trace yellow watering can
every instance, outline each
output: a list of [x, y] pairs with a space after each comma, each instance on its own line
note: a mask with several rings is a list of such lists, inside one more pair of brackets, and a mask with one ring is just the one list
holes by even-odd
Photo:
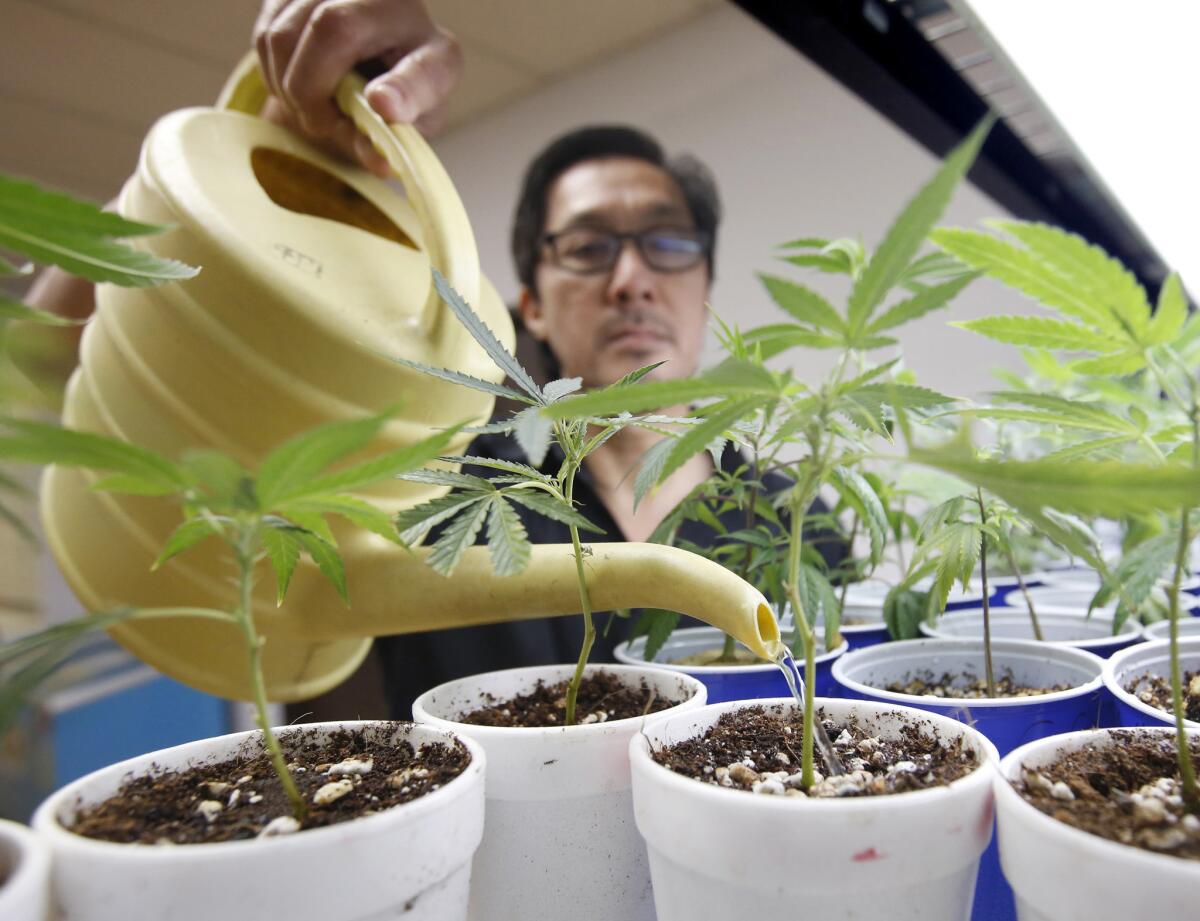
[[[172, 112], [157, 123], [145, 139], [137, 171], [122, 191], [118, 208], [130, 218], [173, 226], [143, 243], [157, 254], [204, 267], [185, 284], [139, 289], [99, 286], [96, 313], [83, 335], [80, 365], [68, 385], [63, 423], [138, 443], [172, 457], [192, 448], [220, 449], [253, 470], [279, 442], [319, 424], [367, 415], [402, 399], [402, 411], [383, 431], [377, 450], [393, 450], [466, 418], [486, 420], [493, 398], [409, 370], [380, 356], [380, 352], [499, 381], [497, 369], [440, 301], [431, 283], [432, 268], [439, 270], [511, 349], [514, 336], [506, 308], [482, 274], [468, 218], [449, 178], [424, 140], [409, 126], [387, 125], [370, 109], [354, 74], [341, 82], [337, 102], [382, 153], [403, 184], [407, 198], [371, 174], [326, 156], [283, 128], [258, 118], [267, 91], [252, 55], [230, 78], [217, 107]], [[517, 577], [494, 577], [484, 548], [468, 549], [452, 579], [428, 569], [422, 550], [411, 554], [367, 532], [339, 532], [352, 606], [349, 611], [313, 566], [298, 568], [284, 606], [277, 608], [269, 584], [254, 599], [268, 693], [274, 700], [298, 700], [326, 691], [350, 675], [366, 655], [373, 636], [570, 613], [579, 609], [574, 561], [569, 547], [536, 546], [528, 570]], [[152, 574], [149, 566], [181, 518], [179, 508], [164, 500], [92, 491], [93, 474], [55, 466], [43, 480], [41, 508], [47, 540], [69, 584], [90, 610], [116, 605], [227, 607], [230, 570], [216, 541], [203, 544]], [[778, 626], [761, 594], [722, 567], [680, 550], [647, 544], [598, 544], [587, 562], [591, 597], [596, 610], [646, 606], [672, 608], [716, 624], [768, 659], [780, 650]], [[232, 698], [250, 696], [241, 634], [224, 624], [196, 619], [129, 622], [111, 631], [120, 642], [156, 669], [203, 690]], [[375, 489], [368, 498], [394, 512], [444, 490], [393, 480]], [[461, 454], [468, 435], [451, 449]]]

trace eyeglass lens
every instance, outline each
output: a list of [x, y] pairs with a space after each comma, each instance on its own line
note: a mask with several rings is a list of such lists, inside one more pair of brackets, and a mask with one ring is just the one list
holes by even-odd
[[610, 270], [615, 264], [625, 239], [633, 240], [645, 262], [653, 269], [666, 272], [681, 271], [693, 267], [703, 259], [707, 249], [701, 232], [687, 229], [654, 229], [637, 233], [623, 234], [592, 228], [581, 227], [546, 236], [556, 264], [563, 268], [584, 274]]

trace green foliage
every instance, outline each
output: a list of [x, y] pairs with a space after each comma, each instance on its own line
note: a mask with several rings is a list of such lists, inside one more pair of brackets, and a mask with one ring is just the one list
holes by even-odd
[[194, 277], [199, 270], [173, 260], [162, 259], [120, 243], [120, 239], [157, 233], [165, 228], [131, 221], [66, 195], [45, 189], [33, 183], [0, 174], [0, 247], [22, 255], [42, 264], [55, 265], [94, 282], [106, 282], [129, 286], [144, 286]]

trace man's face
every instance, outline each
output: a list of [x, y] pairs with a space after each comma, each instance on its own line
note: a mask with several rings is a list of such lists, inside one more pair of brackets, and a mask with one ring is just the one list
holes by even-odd
[[[556, 354], [564, 377], [582, 377], [584, 388], [609, 385], [635, 369], [656, 362], [667, 362], [652, 375], [660, 379], [687, 377], [696, 371], [704, 340], [709, 279], [705, 260], [681, 272], [659, 272], [648, 266], [632, 240], [625, 240], [611, 271], [579, 275], [554, 264], [544, 249], [536, 271], [537, 294], [523, 290], [520, 306], [527, 328]], [[665, 171], [645, 161], [627, 157], [609, 157], [578, 163], [558, 177], [548, 190], [545, 233], [555, 234], [577, 226], [622, 233], [661, 229], [694, 229], [694, 223], [679, 187]]]

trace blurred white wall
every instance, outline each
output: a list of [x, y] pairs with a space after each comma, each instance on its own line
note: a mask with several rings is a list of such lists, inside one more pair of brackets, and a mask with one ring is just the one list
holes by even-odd
[[[723, 317], [744, 327], [783, 318], [754, 276], [764, 269], [801, 280], [830, 297], [845, 298], [844, 281], [801, 271], [770, 258], [774, 245], [799, 236], [859, 236], [873, 248], [904, 203], [937, 168], [937, 159], [739, 9], [724, 5], [666, 35], [576, 74], [438, 139], [435, 145], [461, 193], [475, 228], [485, 271], [510, 303], [518, 291], [508, 252], [508, 232], [516, 193], [526, 164], [547, 141], [570, 128], [593, 122], [626, 122], [650, 131], [672, 152], [691, 151], [710, 165], [718, 177], [725, 208], [712, 304]], [[918, 370], [922, 383], [955, 395], [974, 396], [994, 386], [989, 371], [996, 365], [1021, 366], [1016, 351], [948, 326], [947, 322], [1020, 307], [1014, 294], [979, 281], [947, 311], [937, 312], [910, 326], [902, 336], [908, 364]], [[961, 187], [944, 221], [969, 227], [985, 217], [1004, 215], [1002, 209], [971, 185]], [[828, 364], [818, 352], [803, 356], [799, 370], [806, 380], [817, 380]]]

